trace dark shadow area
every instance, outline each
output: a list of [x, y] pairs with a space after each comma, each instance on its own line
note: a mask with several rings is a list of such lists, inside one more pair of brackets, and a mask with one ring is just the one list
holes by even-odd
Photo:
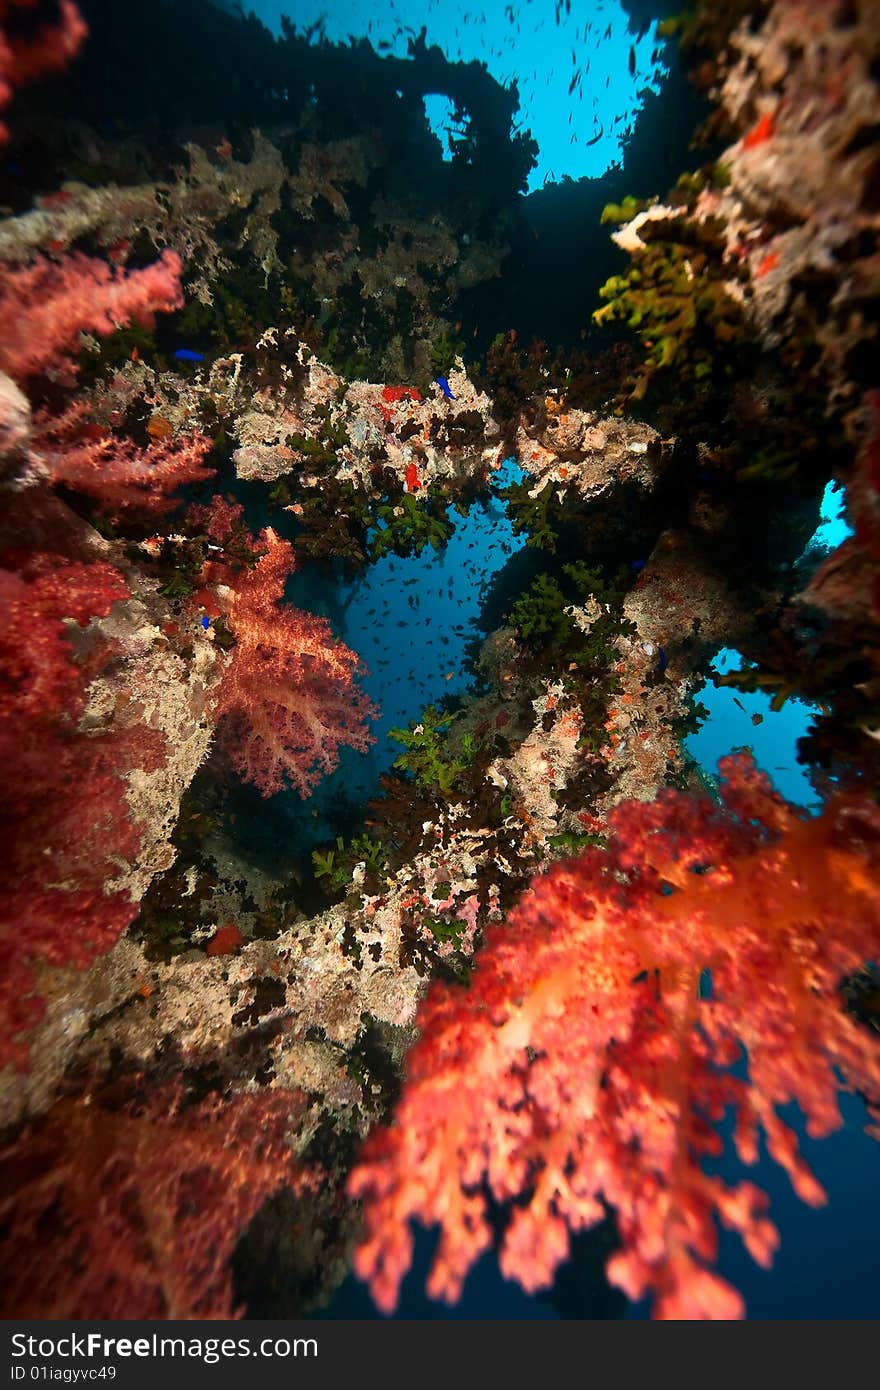
[[[658, 94], [646, 90], [642, 110], [624, 150], [623, 162], [598, 179], [562, 180], [520, 200], [520, 234], [506, 262], [501, 279], [476, 288], [466, 299], [466, 314], [478, 330], [476, 344], [484, 352], [498, 330], [515, 329], [523, 343], [538, 337], [553, 348], [570, 349], [578, 345], [597, 305], [600, 285], [627, 264], [627, 256], [611, 242], [610, 228], [599, 225], [603, 207], [628, 195], [637, 197], [664, 196], [683, 170], [696, 167], [713, 157], [713, 151], [689, 149], [694, 128], [709, 113], [708, 103], [689, 85], [674, 43], [667, 43], [664, 57], [670, 68]], [[607, 333], [594, 332], [591, 337], [602, 347], [610, 339]]]

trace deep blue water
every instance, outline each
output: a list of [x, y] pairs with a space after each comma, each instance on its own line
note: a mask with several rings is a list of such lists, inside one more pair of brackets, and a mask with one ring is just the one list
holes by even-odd
[[[328, 589], [326, 578], [308, 570], [291, 581], [287, 597], [313, 611], [325, 611], [346, 641], [358, 654], [369, 672], [359, 683], [378, 707], [381, 715], [371, 726], [377, 742], [366, 756], [346, 750], [338, 771], [321, 784], [318, 798], [332, 797], [337, 785], [344, 785], [352, 797], [365, 801], [375, 792], [380, 772], [387, 770], [402, 748], [387, 737], [389, 729], [416, 722], [427, 705], [471, 691], [475, 679], [466, 661], [466, 647], [476, 634], [480, 606], [495, 575], [525, 542], [525, 536], [515, 536], [502, 503], [496, 498], [474, 505], [463, 518], [451, 506], [447, 513], [455, 531], [441, 552], [427, 547], [419, 557], [382, 556], [352, 582], [342, 581]], [[524, 475], [511, 459], [494, 476], [496, 487], [518, 480]]]

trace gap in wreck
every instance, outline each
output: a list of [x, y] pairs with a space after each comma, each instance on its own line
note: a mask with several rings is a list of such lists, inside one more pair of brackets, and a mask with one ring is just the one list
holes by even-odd
[[[536, 165], [529, 178], [528, 193], [563, 180], [596, 179], [621, 160], [627, 137], [631, 135], [647, 93], [658, 93], [668, 67], [664, 45], [658, 40], [655, 23], [663, 4], [653, 4], [651, 19], [636, 19], [619, 0], [566, 10], [554, 3], [483, 7], [427, 0], [404, 4], [391, 0], [380, 11], [360, 0], [336, 0], [331, 9], [319, 0], [258, 0], [253, 8], [271, 31], [280, 32], [281, 14], [289, 14], [300, 32], [312, 30], [312, 42], [344, 43], [364, 37], [383, 55], [406, 59], [410, 44], [424, 26], [426, 44], [437, 44], [451, 62], [484, 62], [493, 78], [506, 87], [516, 82], [520, 100], [517, 124], [531, 131], [540, 148]], [[425, 100], [432, 129], [445, 148], [467, 129], [467, 118], [449, 130], [456, 104], [439, 93]], [[580, 63], [585, 53], [589, 61], [585, 72]]]
[[359, 828], [367, 804], [379, 791], [379, 775], [388, 771], [402, 748], [389, 737], [389, 731], [416, 722], [428, 704], [440, 706], [463, 698], [474, 689], [475, 676], [470, 660], [471, 645], [487, 634], [480, 626], [481, 606], [494, 576], [525, 543], [525, 537], [515, 535], [496, 489], [524, 476], [513, 460], [509, 458], [493, 479], [493, 495], [472, 504], [464, 518], [451, 505], [446, 512], [455, 529], [442, 550], [426, 548], [420, 556], [386, 555], [371, 563], [353, 580], [332, 576], [320, 565], [303, 565], [290, 579], [285, 597], [301, 608], [328, 618], [335, 632], [358, 654], [368, 671], [358, 684], [379, 708], [379, 718], [370, 725], [377, 741], [366, 754], [343, 748], [337, 770], [327, 776], [305, 802], [293, 793], [281, 793], [285, 813], [295, 818], [300, 847], [307, 850], [340, 834], [336, 817], [344, 807], [346, 824]]
[[[390, 730], [417, 722], [428, 704], [450, 709], [474, 692], [479, 680], [472, 661], [488, 631], [499, 597], [494, 586], [511, 560], [525, 551], [526, 536], [515, 534], [497, 490], [524, 477], [514, 459], [508, 458], [494, 475], [490, 495], [471, 504], [464, 517], [451, 504], [446, 511], [454, 531], [441, 551], [428, 547], [418, 556], [384, 555], [350, 579], [339, 562], [301, 562], [286, 583], [285, 601], [328, 620], [334, 633], [358, 654], [367, 671], [357, 682], [380, 711], [370, 726], [376, 741], [365, 754], [343, 746], [336, 771], [324, 776], [308, 798], [288, 789], [267, 799], [224, 768], [221, 759], [213, 759], [199, 776], [222, 789], [222, 817], [237, 852], [267, 873], [291, 874], [310, 895], [312, 849], [361, 834], [370, 803], [380, 792], [379, 780], [403, 749], [390, 738]], [[264, 485], [237, 481], [234, 488], [252, 532], [270, 524], [295, 544], [296, 522], [266, 505]], [[523, 556], [530, 571], [535, 552]], [[517, 577], [510, 588], [517, 593], [522, 583]]]
[[[820, 713], [819, 705], [798, 698], [788, 698], [780, 709], [774, 710], [772, 695], [762, 691], [747, 692], [713, 684], [710, 676], [693, 692], [692, 705], [701, 704], [708, 712], [699, 729], [685, 738], [684, 749], [700, 767], [705, 776], [716, 782], [717, 760], [743, 747], [751, 750], [759, 767], [768, 773], [776, 790], [786, 799], [818, 815], [823, 803], [811, 780], [809, 767], [799, 755], [798, 744]], [[794, 565], [806, 575], [841, 546], [854, 531], [845, 516], [846, 490], [832, 479], [824, 490], [818, 524]], [[710, 669], [721, 676], [750, 665], [740, 652], [724, 646], [713, 657]]]
[[[694, 758], [706, 776], [715, 781], [718, 760], [741, 748], [751, 749], [758, 767], [769, 775], [775, 789], [790, 802], [818, 815], [822, 804], [810, 780], [807, 767], [798, 760], [797, 743], [806, 733], [819, 707], [798, 699], [788, 699], [781, 710], [772, 710], [772, 696], [762, 691], [745, 692], [729, 687], [715, 687], [709, 677], [695, 692], [693, 698], [709, 711], [699, 730], [685, 738], [684, 750]], [[737, 650], [725, 647], [719, 650], [711, 662], [711, 670], [720, 675], [741, 669], [748, 664]]]

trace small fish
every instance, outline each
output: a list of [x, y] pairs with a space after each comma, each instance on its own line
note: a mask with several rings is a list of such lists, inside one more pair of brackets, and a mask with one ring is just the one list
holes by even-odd
[[666, 670], [668, 663], [668, 659], [662, 646], [658, 646], [658, 658], [657, 667], [658, 673], [662, 674]]
[[645, 565], [645, 560], [635, 560], [629, 565], [630, 570], [637, 573], [643, 569]]
[[751, 721], [755, 727], [759, 725], [763, 722], [763, 715], [759, 713], [754, 713], [751, 717]]
[[207, 615], [203, 615], [201, 619], [201, 625], [204, 630], [207, 630], [210, 626], [210, 619]]
[[450, 400], [456, 399], [455, 395], [452, 392], [446, 377], [442, 376], [435, 377], [436, 384], [438, 385], [446, 398]]
[[172, 354], [176, 360], [184, 362], [200, 362], [204, 361], [204, 355], [194, 350], [187, 348], [179, 348]]
[[733, 695], [733, 701], [742, 712], [746, 712], [745, 707], [739, 698]]

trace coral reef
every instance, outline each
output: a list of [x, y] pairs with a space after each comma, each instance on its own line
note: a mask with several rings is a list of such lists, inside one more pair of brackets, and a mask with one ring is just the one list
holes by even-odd
[[[577, 1233], [615, 1217], [609, 1280], [665, 1317], [738, 1316], [744, 1303], [715, 1268], [720, 1222], [765, 1266], [780, 1240], [758, 1187], [712, 1177], [706, 1162], [730, 1147], [752, 1164], [761, 1138], [806, 1202], [823, 1200], [782, 1108], [798, 1101], [814, 1138], [833, 1130], [843, 1083], [880, 1105], [874, 988], [880, 722], [880, 384], [876, 381], [878, 20], [867, 0], [696, 3], [666, 27], [711, 103], [709, 161], [662, 188], [624, 187], [630, 164], [588, 193], [594, 224], [571, 231], [601, 290], [579, 313], [584, 345], [520, 341], [497, 277], [538, 263], [521, 195], [536, 150], [516, 121], [519, 93], [413, 35], [405, 58], [232, 14], [202, 0], [135, 8], [82, 0], [90, 29], [71, 0], [0, 2], [0, 314], [0, 825], [5, 849], [0, 917], [0, 1229], [16, 1256], [3, 1307], [8, 1316], [218, 1318], [275, 1309], [260, 1271], [273, 1268], [283, 1317], [310, 1311], [354, 1265], [389, 1312], [412, 1254], [411, 1217], [443, 1227], [429, 1291], [454, 1301], [475, 1258], [498, 1242], [503, 1271], [531, 1290], [550, 1286]], [[480, 573], [482, 617], [440, 689], [389, 722], [393, 747], [369, 805], [323, 779], [371, 744], [375, 710], [345, 611], [360, 582], [448, 546], [469, 508], [487, 506], [523, 544], [493, 579]], [[726, 762], [720, 789], [685, 757], [684, 736], [701, 718], [693, 695], [720, 646], [737, 646], [744, 665], [717, 682], [812, 700], [817, 713], [801, 749], [825, 808], [812, 819], [786, 804], [743, 756]], [[829, 477], [843, 482], [853, 535], [830, 556], [806, 549]], [[457, 112], [449, 160], [428, 126], [423, 97], [442, 93]]]

